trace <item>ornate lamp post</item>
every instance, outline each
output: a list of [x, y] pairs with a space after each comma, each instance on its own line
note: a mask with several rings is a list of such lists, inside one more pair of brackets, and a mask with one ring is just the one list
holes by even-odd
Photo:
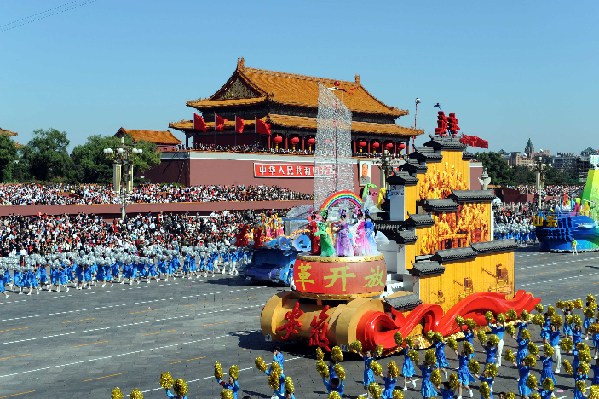
[[543, 162], [543, 157], [539, 156], [536, 163], [535, 167], [536, 173], [536, 183], [538, 199], [538, 209], [541, 210], [542, 200], [542, 192], [544, 184], [544, 179], [545, 169], [546, 165]]
[[119, 193], [121, 200], [121, 217], [123, 221], [126, 215], [127, 195], [132, 189], [133, 185], [133, 160], [136, 155], [142, 154], [142, 149], [127, 145], [124, 142], [124, 136], [121, 136], [121, 141], [120, 146], [114, 149], [112, 148], [105, 148], [103, 151], [107, 158], [113, 161], [113, 189]]
[[386, 181], [388, 176], [390, 176], [393, 171], [393, 168], [402, 164], [405, 162], [397, 157], [395, 154], [391, 154], [386, 148], [382, 153], [380, 157], [376, 158], [373, 162], [373, 164], [378, 166], [381, 171], [381, 188], [386, 187], [387, 183]]

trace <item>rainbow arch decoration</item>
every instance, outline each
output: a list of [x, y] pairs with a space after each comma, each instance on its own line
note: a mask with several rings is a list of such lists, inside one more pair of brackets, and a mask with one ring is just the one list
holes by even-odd
[[349, 190], [339, 191], [334, 193], [327, 197], [321, 206], [319, 211], [327, 210], [342, 201], [348, 201], [360, 208], [362, 208], [362, 202], [360, 198], [353, 192]]

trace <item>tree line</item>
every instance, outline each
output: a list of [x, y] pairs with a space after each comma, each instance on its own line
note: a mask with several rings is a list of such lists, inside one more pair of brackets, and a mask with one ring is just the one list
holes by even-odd
[[[107, 136], [95, 135], [88, 137], [86, 143], [74, 147], [71, 153], [68, 152], [69, 140], [66, 132], [54, 129], [40, 130], [34, 130], [32, 139], [25, 145], [21, 146], [16, 143], [7, 135], [0, 135], [0, 182], [27, 182], [31, 181], [46, 182], [87, 183], [109, 183], [112, 179], [112, 160], [108, 159], [102, 150], [106, 148], [116, 148], [121, 145], [120, 138], [113, 136]], [[134, 156], [134, 170], [136, 174], [142, 173], [160, 163], [160, 156], [154, 143], [142, 141], [135, 143], [129, 136], [125, 136], [125, 145], [132, 145], [143, 150], [142, 154]]]
[[[507, 160], [498, 152], [485, 152], [476, 154], [476, 159], [483, 164], [492, 180], [491, 185], [507, 186], [528, 185], [536, 183], [537, 165], [534, 169], [522, 165], [510, 167]], [[566, 185], [579, 184], [579, 172], [576, 167], [565, 169], [557, 169], [547, 164], [549, 160], [544, 158], [543, 163], [544, 185]]]

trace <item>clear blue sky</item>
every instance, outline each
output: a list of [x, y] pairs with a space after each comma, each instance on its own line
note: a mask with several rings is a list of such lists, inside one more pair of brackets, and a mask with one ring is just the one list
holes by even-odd
[[436, 121], [435, 102], [440, 102], [446, 112], [456, 112], [463, 132], [489, 140], [491, 150], [523, 151], [529, 136], [537, 148], [547, 148], [554, 152], [579, 152], [588, 146], [598, 147], [595, 104], [599, 86], [599, 1], [591, 0], [571, 2], [546, 0], [489, 2], [485, 1], [301, 1], [99, 0], [11, 29], [31, 19], [18, 20], [70, 2], [58, 12], [87, 0], [1, 0], [0, 5], [0, 127], [19, 132], [18, 142], [26, 143], [35, 129], [51, 127], [67, 131], [72, 145], [82, 144], [91, 134], [114, 134], [120, 126], [133, 129], [166, 129], [169, 122], [192, 117], [192, 109], [185, 107], [185, 101], [212, 95], [234, 71], [237, 58], [244, 55], [247, 66], [351, 81], [359, 72], [363, 86], [387, 104], [410, 110], [411, 115], [397, 120], [401, 125], [412, 126], [415, 97], [422, 99], [417, 125], [432, 134]]

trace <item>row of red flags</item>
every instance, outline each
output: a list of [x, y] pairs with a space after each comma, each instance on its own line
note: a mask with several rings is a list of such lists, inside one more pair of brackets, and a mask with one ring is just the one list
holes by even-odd
[[461, 135], [463, 136], [458, 140], [462, 143], [469, 146], [474, 147], [484, 148], [488, 148], [488, 141], [476, 136]]
[[[271, 126], [267, 123], [261, 120], [262, 119], [255, 118], [255, 133], [271, 135]], [[207, 126], [205, 121], [203, 117], [196, 113], [194, 113], [193, 118], [193, 130], [199, 130], [205, 132], [207, 131]], [[215, 131], [223, 131], [225, 123], [229, 120], [220, 116], [215, 113]], [[244, 132], [245, 124], [245, 120], [235, 115], [235, 132], [240, 134]]]

